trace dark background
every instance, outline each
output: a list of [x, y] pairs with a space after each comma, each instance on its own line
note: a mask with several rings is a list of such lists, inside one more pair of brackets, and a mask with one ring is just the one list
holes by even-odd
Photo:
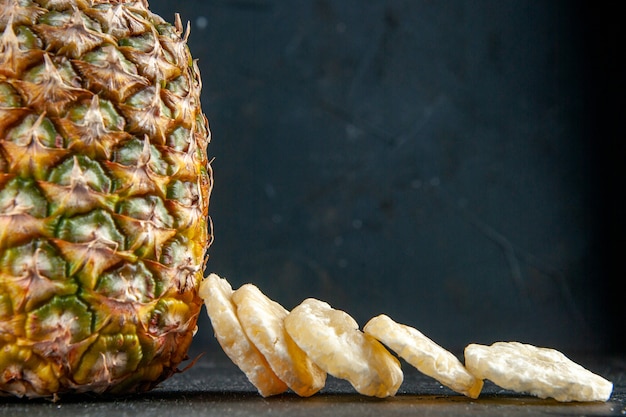
[[[573, 352], [616, 352], [625, 348], [622, 279], [625, 275], [623, 202], [624, 83], [618, 61], [624, 50], [621, 14], [609, 4], [565, 1], [288, 0], [150, 0], [151, 9], [172, 22], [175, 10], [192, 23], [190, 46], [203, 74], [203, 107], [214, 135], [209, 149], [216, 180], [210, 208], [215, 236], [207, 269], [229, 279], [234, 288], [249, 281], [290, 310], [306, 297], [316, 297], [350, 313], [361, 325], [380, 312], [415, 327], [445, 347], [459, 352], [467, 343], [516, 340]], [[193, 348], [206, 351], [219, 350], [204, 312]]]

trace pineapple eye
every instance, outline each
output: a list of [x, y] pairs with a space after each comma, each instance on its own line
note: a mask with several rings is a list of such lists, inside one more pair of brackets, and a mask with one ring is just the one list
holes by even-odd
[[77, 163], [81, 179], [84, 183], [97, 192], [110, 192], [112, 186], [111, 181], [106, 175], [100, 164], [85, 156], [79, 155], [73, 159], [69, 158], [62, 163], [51, 170], [48, 181], [60, 185], [70, 185], [77, 180]]
[[138, 302], [145, 303], [151, 301], [155, 296], [155, 289], [156, 285], [153, 274], [149, 271], [143, 263], [139, 262], [135, 264], [125, 264], [121, 267], [102, 275], [99, 279], [95, 289], [100, 294], [122, 303], [133, 303]]
[[19, 26], [16, 31], [16, 34], [18, 38], [18, 41], [22, 49], [27, 49], [42, 48], [43, 46], [41, 39], [39, 39], [31, 29], [25, 26]]
[[188, 150], [190, 141], [190, 131], [182, 127], [178, 127], [168, 136], [168, 140], [167, 145], [173, 149], [180, 152], [185, 152]]
[[[123, 376], [129, 373], [135, 373], [139, 364], [142, 359], [142, 350], [137, 335], [133, 334], [124, 334], [117, 333], [111, 334], [101, 335], [95, 343], [90, 347], [82, 358], [79, 365], [76, 370], [74, 378], [78, 384], [97, 384], [100, 386], [107, 386], [110, 381]], [[108, 326], [116, 330], [112, 324]]]
[[39, 18], [39, 22], [48, 25], [58, 27], [67, 24], [70, 18], [70, 15], [54, 10], [47, 13]]
[[190, 90], [190, 84], [189, 79], [183, 76], [180, 76], [170, 81], [166, 84], [165, 89], [171, 92], [180, 96], [184, 96], [188, 94]]
[[190, 207], [196, 205], [199, 199], [198, 187], [195, 183], [187, 182], [177, 180], [172, 182], [168, 188], [167, 199], [175, 200], [185, 206], [189, 206]]
[[38, 188], [33, 181], [16, 178], [8, 182], [0, 192], [0, 212], [16, 214], [27, 213], [31, 216], [39, 218], [45, 217], [48, 205], [47, 201], [40, 192]]
[[148, 155], [145, 155], [146, 151], [144, 142], [136, 138], [133, 138], [118, 148], [115, 152], [114, 157], [114, 161], [122, 165], [129, 166], [136, 166], [142, 161], [148, 160], [148, 165], [153, 172], [159, 175], [167, 175], [168, 165], [163, 159], [161, 154], [157, 148], [150, 144], [148, 151]]
[[100, 241], [115, 249], [119, 248], [123, 250], [125, 241], [124, 237], [117, 227], [110, 214], [103, 210], [95, 210], [87, 214], [64, 219], [59, 222], [58, 231], [59, 238], [68, 242], [84, 243]]
[[11, 85], [5, 82], [0, 82], [0, 107], [9, 108], [16, 108], [22, 106], [22, 101], [20, 96]]
[[90, 336], [92, 325], [92, 314], [84, 303], [80, 301], [74, 296], [55, 296], [50, 302], [31, 312], [28, 316], [26, 322], [26, 335], [33, 340], [44, 340], [51, 337], [69, 344], [78, 342]]
[[145, 220], [154, 222], [157, 227], [171, 228], [174, 223], [174, 218], [170, 215], [161, 199], [155, 196], [150, 196], [146, 197], [135, 197], [126, 199], [119, 204], [119, 214], [121, 214], [139, 220]]
[[28, 145], [35, 139], [44, 146], [53, 148], [58, 146], [58, 141], [61, 136], [57, 131], [53, 123], [48, 118], [30, 114], [27, 116], [15, 127], [9, 132], [9, 136], [12, 142], [18, 145]]
[[165, 265], [170, 266], [174, 266], [188, 264], [192, 258], [192, 254], [189, 250], [187, 243], [181, 239], [173, 239], [164, 246], [160, 261]]
[[150, 32], [146, 32], [137, 36], [129, 37], [121, 39], [118, 42], [119, 46], [124, 47], [128, 47], [139, 50], [143, 52], [148, 52], [154, 47], [155, 39], [154, 35]]
[[6, 250], [0, 260], [0, 270], [13, 275], [18, 276], [26, 269], [36, 269], [38, 273], [45, 275], [48, 279], [58, 280], [65, 277], [64, 271], [66, 263], [55, 248], [48, 242], [41, 240], [36, 240], [20, 246]]
[[103, 99], [98, 99], [95, 95], [96, 101], [95, 106], [84, 103], [72, 107], [67, 114], [67, 118], [76, 124], [85, 126], [95, 130], [104, 128], [116, 131], [123, 130], [125, 122], [124, 118], [119, 115], [110, 101]]

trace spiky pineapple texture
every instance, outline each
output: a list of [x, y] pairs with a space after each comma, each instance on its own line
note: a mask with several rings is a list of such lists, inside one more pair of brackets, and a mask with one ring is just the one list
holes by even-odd
[[129, 392], [147, 389], [175, 372], [191, 342], [202, 300], [197, 295], [211, 238], [208, 228], [208, 200], [213, 182], [206, 151], [210, 136], [207, 120], [200, 108], [201, 83], [198, 68], [186, 45], [189, 29], [185, 30], [178, 15], [173, 26], [151, 12], [145, 0], [0, 0], [0, 394], [34, 397], [70, 392]]

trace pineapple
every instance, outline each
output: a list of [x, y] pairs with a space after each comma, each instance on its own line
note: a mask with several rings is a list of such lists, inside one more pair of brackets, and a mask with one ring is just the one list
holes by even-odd
[[146, 0], [0, 0], [0, 395], [53, 398], [62, 393], [125, 393], [146, 390], [176, 372], [190, 345], [202, 303], [198, 291], [211, 238], [207, 207], [213, 179], [206, 152], [210, 136], [207, 120], [200, 108], [201, 83], [198, 68], [186, 45], [190, 29], [184, 28], [178, 15], [172, 25], [150, 11]]

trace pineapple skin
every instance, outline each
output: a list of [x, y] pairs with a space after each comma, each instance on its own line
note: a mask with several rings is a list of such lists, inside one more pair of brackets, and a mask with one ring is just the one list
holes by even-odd
[[129, 393], [147, 390], [176, 372], [190, 345], [202, 303], [198, 295], [211, 239], [208, 208], [213, 176], [206, 152], [210, 137], [209, 125], [200, 105], [201, 78], [186, 44], [189, 30], [184, 28], [178, 15], [172, 25], [150, 11], [146, 0], [0, 0], [0, 396], [55, 397], [64, 393]]

